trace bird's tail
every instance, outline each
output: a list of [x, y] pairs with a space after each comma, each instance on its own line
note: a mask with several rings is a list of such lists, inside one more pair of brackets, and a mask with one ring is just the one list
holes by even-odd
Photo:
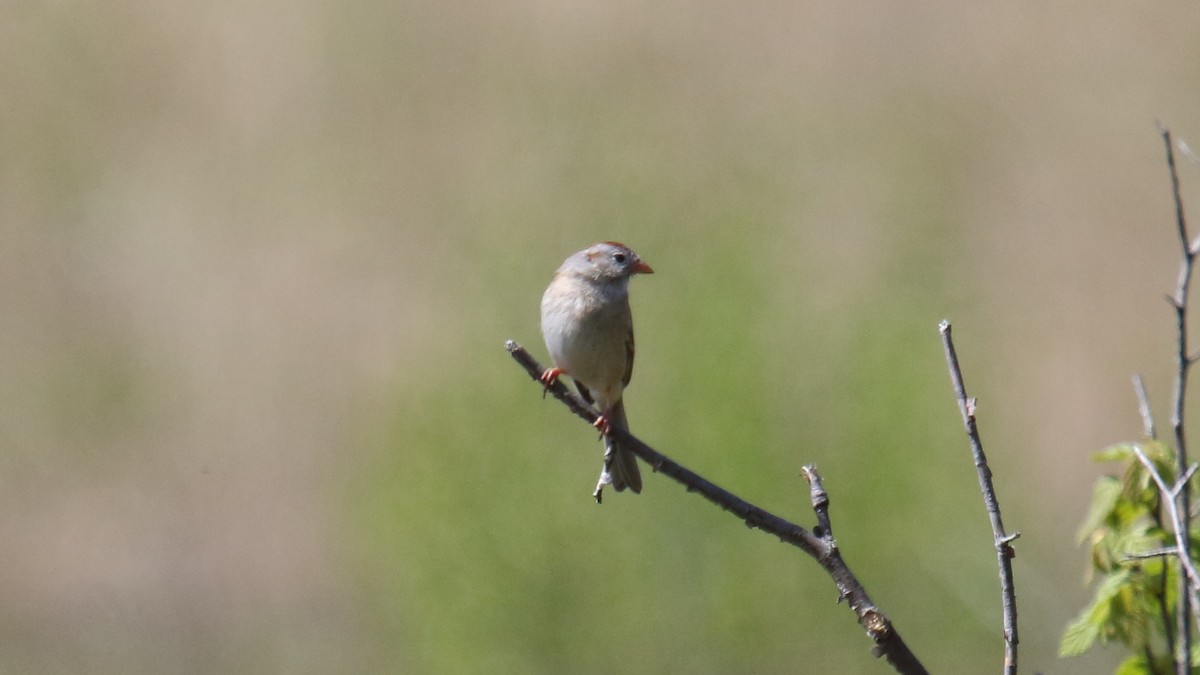
[[[618, 492], [628, 489], [635, 493], [640, 493], [642, 489], [642, 481], [636, 457], [633, 453], [622, 447], [610, 436], [605, 435], [604, 439], [605, 453], [605, 465], [610, 473], [613, 487]], [[628, 431], [628, 425], [622, 399], [618, 400], [611, 410], [610, 423]]]

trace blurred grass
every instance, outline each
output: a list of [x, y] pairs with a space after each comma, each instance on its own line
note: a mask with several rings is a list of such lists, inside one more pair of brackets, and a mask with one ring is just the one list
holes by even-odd
[[[633, 284], [639, 358], [628, 400], [633, 431], [666, 453], [762, 506], [810, 523], [799, 466], [814, 461], [827, 478], [840, 544], [869, 590], [934, 672], [975, 672], [1000, 660], [999, 608], [990, 538], [942, 360], [936, 322], [952, 319], [1010, 529], [1022, 531], [1016, 560], [1024, 665], [1061, 673], [1105, 671], [1119, 655], [1056, 660], [1058, 633], [1084, 600], [1082, 552], [1072, 542], [1096, 473], [1087, 454], [1140, 429], [1127, 374], [1146, 371], [1154, 401], [1167, 400], [1171, 317], [1158, 300], [1175, 278], [1169, 194], [1153, 119], [1191, 140], [1200, 99], [1196, 7], [1179, 1], [1135, 5], [757, 4], [722, 9], [689, 3], [237, 3], [122, 3], [10, 3], [0, 8], [0, 196], [0, 513], [6, 556], [0, 568], [0, 672], [883, 672], [815, 564], [651, 475], [644, 495], [590, 503], [600, 447], [591, 431], [546, 401], [501, 350], [508, 337], [541, 354], [537, 300], [560, 259], [597, 239], [625, 240], [658, 270]], [[1200, 200], [1196, 171], [1184, 171], [1186, 199]]]

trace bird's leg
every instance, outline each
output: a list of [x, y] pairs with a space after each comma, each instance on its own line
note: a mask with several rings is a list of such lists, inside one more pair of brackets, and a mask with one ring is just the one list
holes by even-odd
[[543, 398], [545, 397], [546, 393], [553, 384], [557, 382], [559, 377], [566, 372], [563, 368], [553, 367], [544, 371], [539, 378], [539, 381], [544, 385], [543, 394]]

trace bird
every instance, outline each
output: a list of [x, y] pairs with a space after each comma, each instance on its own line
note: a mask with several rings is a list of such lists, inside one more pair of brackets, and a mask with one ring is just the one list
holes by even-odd
[[548, 388], [563, 374], [570, 376], [583, 399], [598, 408], [599, 414], [595, 424], [604, 440], [605, 452], [604, 463], [594, 496], [601, 503], [604, 484], [611, 484], [616, 491], [642, 492], [642, 480], [635, 455], [615, 442], [612, 436], [614, 427], [629, 431], [622, 395], [631, 380], [635, 351], [633, 325], [628, 293], [630, 278], [637, 274], [653, 274], [653, 269], [628, 247], [618, 242], [604, 240], [569, 256], [556, 271], [542, 298], [541, 307], [541, 329], [553, 365], [544, 371], [539, 379]]

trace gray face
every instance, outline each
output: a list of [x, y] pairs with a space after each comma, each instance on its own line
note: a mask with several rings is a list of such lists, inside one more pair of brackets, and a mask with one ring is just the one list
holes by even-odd
[[629, 248], [614, 242], [602, 242], [578, 253], [568, 261], [570, 267], [576, 272], [595, 279], [615, 281], [625, 279], [636, 273], [652, 273], [651, 268], [647, 265]]

